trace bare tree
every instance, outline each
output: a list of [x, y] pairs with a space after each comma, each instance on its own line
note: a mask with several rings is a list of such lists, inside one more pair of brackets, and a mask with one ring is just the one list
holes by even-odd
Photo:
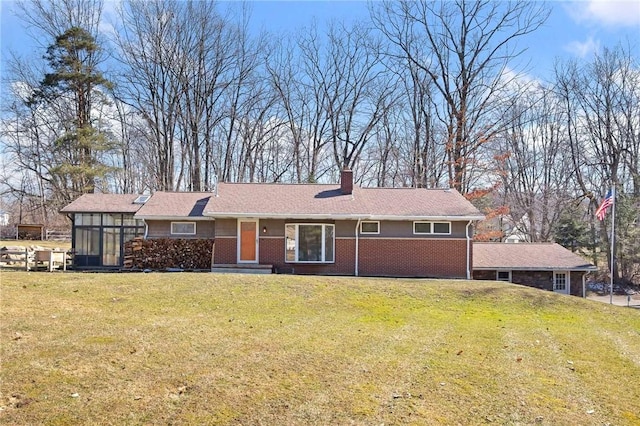
[[565, 145], [563, 135], [561, 100], [549, 88], [536, 84], [520, 83], [514, 87], [514, 102], [504, 113], [508, 118], [509, 126], [499, 133], [490, 144], [495, 150], [494, 158], [500, 163], [499, 170], [502, 183], [501, 187], [515, 225], [515, 230], [527, 237], [528, 241], [549, 241], [552, 237], [555, 224], [567, 205], [573, 201], [573, 192], [570, 183], [571, 171], [565, 165]]
[[306, 182], [315, 182], [325, 174], [327, 168], [326, 149], [329, 142], [330, 118], [325, 111], [328, 95], [322, 87], [325, 76], [322, 70], [322, 44], [316, 26], [313, 25], [300, 31], [293, 43], [278, 43], [266, 59], [266, 65], [272, 86], [278, 97], [278, 104], [281, 110], [280, 117], [286, 123], [288, 130], [285, 136], [291, 140], [292, 150], [292, 160], [294, 167], [294, 181], [299, 183]]
[[[567, 124], [567, 132], [572, 164], [572, 171], [579, 194], [590, 199], [590, 211], [594, 211], [605, 193], [614, 185], [622, 200], [626, 193], [636, 194], [638, 177], [638, 130], [640, 126], [640, 98], [637, 87], [639, 76], [637, 62], [628, 50], [618, 47], [613, 50], [605, 49], [594, 57], [592, 61], [583, 65], [573, 62], [557, 65], [556, 70], [556, 91], [563, 101], [563, 111]], [[618, 264], [611, 259], [609, 225], [607, 221], [596, 223], [594, 216], [590, 214], [593, 239], [601, 226], [600, 235], [605, 244], [609, 265], [613, 262], [616, 279], [620, 278]], [[624, 238], [637, 238], [628, 233], [617, 235]], [[622, 233], [626, 225], [621, 223], [616, 233]], [[618, 246], [614, 246], [613, 258], [617, 257]], [[637, 222], [637, 217], [621, 215]], [[632, 199], [627, 205], [635, 205]]]
[[517, 40], [536, 30], [545, 20], [548, 14], [541, 3], [521, 2], [496, 2], [484, 1], [468, 2], [463, 0], [434, 2], [423, 0], [414, 2], [402, 1], [388, 1], [373, 9], [372, 14], [375, 25], [397, 47], [398, 53], [428, 75], [439, 97], [437, 111], [439, 120], [447, 130], [446, 145], [449, 179], [452, 186], [464, 193], [470, 190], [472, 182], [470, 174], [471, 163], [478, 150], [503, 127], [504, 122], [495, 110], [504, 101], [503, 90], [510, 80], [505, 77], [505, 70], [522, 52], [516, 45]]

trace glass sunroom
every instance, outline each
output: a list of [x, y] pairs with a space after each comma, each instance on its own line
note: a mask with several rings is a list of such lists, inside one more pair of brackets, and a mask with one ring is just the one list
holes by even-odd
[[120, 267], [123, 262], [124, 243], [136, 237], [144, 235], [144, 220], [134, 219], [133, 213], [74, 213], [73, 220], [72, 245], [75, 249], [74, 258], [74, 268], [105, 268]]

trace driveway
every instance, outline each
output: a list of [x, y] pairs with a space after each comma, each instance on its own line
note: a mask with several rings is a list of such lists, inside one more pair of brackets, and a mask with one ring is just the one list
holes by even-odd
[[[628, 296], [626, 295], [620, 295], [614, 294], [612, 301], [614, 305], [621, 306], [629, 306], [635, 308], [640, 309], [640, 294], [636, 294]], [[610, 295], [602, 295], [595, 293], [588, 293], [587, 299], [609, 304], [610, 302]]]

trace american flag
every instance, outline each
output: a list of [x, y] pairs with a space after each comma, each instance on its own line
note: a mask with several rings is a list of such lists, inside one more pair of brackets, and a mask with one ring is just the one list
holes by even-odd
[[595, 213], [596, 217], [600, 220], [604, 220], [606, 214], [608, 209], [613, 203], [613, 199], [612, 190], [609, 190], [606, 196], [597, 209]]

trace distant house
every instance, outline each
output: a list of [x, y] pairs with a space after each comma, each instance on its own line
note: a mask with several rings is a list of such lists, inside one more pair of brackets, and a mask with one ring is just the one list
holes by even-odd
[[77, 267], [122, 267], [124, 242], [136, 235], [142, 235], [146, 238], [210, 239], [213, 245], [212, 268], [218, 268], [262, 265], [284, 273], [382, 276], [439, 277], [471, 278], [473, 224], [484, 216], [457, 191], [450, 189], [396, 188], [361, 188], [353, 185], [352, 171], [344, 170], [339, 185], [300, 184], [220, 183], [214, 192], [157, 192], [145, 199], [130, 195], [86, 194], [62, 209], [73, 221], [73, 246], [76, 252]]
[[598, 269], [594, 265], [556, 243], [522, 243], [514, 244], [474, 242], [473, 273], [473, 279], [496, 280], [510, 282], [565, 294], [584, 296], [585, 286], [585, 273]]

